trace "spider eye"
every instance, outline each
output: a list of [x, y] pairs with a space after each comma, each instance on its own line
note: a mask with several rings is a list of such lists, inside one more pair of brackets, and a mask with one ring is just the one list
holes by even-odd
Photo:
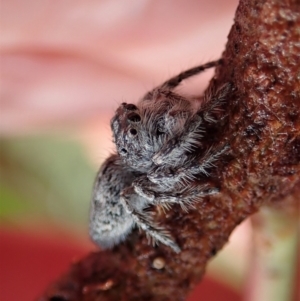
[[133, 104], [129, 104], [123, 103], [126, 105], [124, 105], [126, 110], [131, 111], [137, 110], [137, 107]]
[[133, 136], [137, 135], [137, 130], [133, 128], [131, 129], [130, 130], [130, 134], [134, 135]]
[[128, 113], [127, 119], [132, 122], [137, 123], [141, 121], [141, 118], [139, 114], [133, 112], [129, 114]]
[[158, 128], [156, 132], [157, 136], [159, 136], [165, 134], [164, 132], [159, 129]]
[[122, 148], [120, 152], [122, 154], [127, 154], [127, 150], [124, 148]]

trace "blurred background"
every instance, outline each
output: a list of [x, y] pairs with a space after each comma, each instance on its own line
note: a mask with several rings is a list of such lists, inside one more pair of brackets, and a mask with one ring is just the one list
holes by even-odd
[[[97, 248], [88, 239], [88, 218], [89, 204], [94, 177], [101, 163], [114, 149], [111, 139], [109, 122], [114, 111], [121, 102], [136, 102], [144, 93], [171, 76], [188, 68], [219, 58], [225, 46], [238, 0], [177, 0], [152, 1], [148, 0], [89, 0], [85, 1], [71, 0], [58, 1], [42, 0], [2, 0], [0, 37], [1, 53], [1, 98], [0, 119], [1, 149], [0, 166], [1, 170], [0, 189], [1, 196], [0, 267], [0, 299], [9, 301], [32, 300], [41, 293], [48, 284], [66, 270], [70, 263]], [[251, 232], [248, 222], [244, 224], [233, 233], [230, 244], [211, 263], [204, 281], [192, 294], [189, 300], [240, 300], [246, 274]], [[182, 85], [182, 93], [198, 94], [203, 91], [213, 73], [212, 70]]]

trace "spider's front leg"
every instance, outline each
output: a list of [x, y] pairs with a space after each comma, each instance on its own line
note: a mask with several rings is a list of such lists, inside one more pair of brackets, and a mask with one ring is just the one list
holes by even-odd
[[[168, 210], [172, 204], [179, 204], [186, 212], [189, 208], [193, 208], [195, 202], [203, 197], [203, 196], [215, 194], [219, 192], [219, 188], [212, 186], [208, 183], [204, 184], [196, 180], [191, 178], [184, 183], [181, 182], [184, 176], [185, 175], [181, 174], [174, 175], [172, 171], [171, 173], [157, 176], [151, 175], [140, 177], [132, 182], [132, 186], [135, 192], [144, 198], [148, 200], [149, 204], [156, 205], [160, 205]], [[185, 173], [182, 169], [179, 173]], [[148, 180], [152, 177], [152, 181]]]
[[225, 153], [230, 149], [230, 144], [226, 144], [221, 147], [212, 146], [206, 150], [204, 154], [195, 159], [195, 162], [197, 162], [197, 164], [190, 165], [189, 170], [190, 174], [202, 174], [208, 176], [209, 176], [210, 172], [209, 172], [211, 168], [215, 167], [214, 163], [218, 161], [219, 160], [221, 155]]
[[159, 204], [168, 208], [172, 204], [179, 204], [183, 210], [187, 212], [190, 209], [195, 209], [195, 204], [199, 201], [204, 197], [209, 195], [213, 195], [219, 193], [220, 189], [216, 187], [212, 187], [208, 184], [202, 184], [195, 182], [193, 184], [182, 190], [177, 192], [169, 193], [162, 193], [154, 200], [153, 204]]
[[[194, 102], [172, 91], [180, 85], [183, 80], [187, 79], [196, 75], [210, 68], [215, 67], [222, 63], [222, 59], [214, 61], [198, 66], [194, 67], [183, 72], [182, 72], [166, 81], [146, 94], [141, 100], [139, 104], [142, 106], [150, 104], [150, 107], [156, 108], [154, 111], [159, 115], [159, 111], [165, 112], [163, 114], [164, 124], [163, 129], [168, 131], [171, 135], [179, 131], [185, 126], [185, 122], [192, 116], [195, 106]], [[158, 111], [157, 106], [158, 103], [167, 103], [167, 107], [162, 106]], [[162, 99], [168, 100], [167, 101], [161, 102]]]
[[221, 64], [222, 60], [220, 59], [218, 60], [209, 62], [205, 64], [188, 69], [169, 79], [159, 86], [158, 88], [162, 88], [164, 89], [171, 90], [177, 87], [184, 80], [190, 77], [192, 77], [206, 70], [207, 69], [215, 67]]
[[216, 123], [218, 121], [218, 117], [215, 116], [221, 111], [223, 111], [222, 106], [227, 98], [228, 98], [231, 91], [233, 87], [232, 83], [226, 83], [217, 88], [213, 85], [212, 85], [208, 88], [204, 94], [202, 103], [199, 109], [197, 114], [207, 123], [210, 124]]
[[187, 158], [188, 154], [201, 145], [201, 141], [206, 132], [206, 126], [217, 122], [217, 118], [215, 117], [222, 109], [221, 107], [228, 96], [232, 86], [231, 84], [226, 84], [217, 89], [211, 88], [205, 93], [201, 107], [192, 116], [188, 118], [180, 133], [176, 134], [163, 145], [160, 151], [153, 156], [152, 161], [157, 165], [165, 164], [172, 165], [177, 165]]
[[123, 206], [127, 213], [131, 215], [132, 218], [136, 224], [140, 229], [144, 230], [147, 236], [152, 239], [153, 243], [159, 242], [170, 247], [178, 254], [181, 250], [179, 246], [178, 246], [172, 238], [169, 232], [164, 229], [164, 228], [159, 226], [154, 223], [149, 212], [144, 210], [149, 202], [145, 199], [141, 202], [142, 197], [136, 194], [133, 186], [131, 186], [126, 188], [122, 191], [120, 196], [120, 200]]
[[201, 141], [203, 137], [204, 129], [201, 125], [203, 121], [201, 117], [195, 115], [189, 119], [179, 132], [167, 141], [162, 147], [152, 158], [153, 163], [156, 165], [160, 165], [164, 164], [172, 166], [181, 166], [184, 162], [188, 160], [190, 153], [197, 148], [201, 146]]
[[143, 180], [144, 177], [136, 179], [133, 182], [137, 193], [144, 196], [149, 195], [154, 199], [153, 193], [149, 192], [149, 189], [153, 191], [168, 191], [177, 190], [188, 185], [196, 179], [203, 176], [208, 177], [210, 174], [211, 169], [215, 167], [215, 163], [220, 159], [221, 155], [225, 153], [230, 148], [229, 143], [221, 147], [212, 146], [205, 151], [204, 154], [196, 155], [196, 154], [188, 156], [186, 160], [182, 159], [181, 165], [169, 166], [164, 165], [154, 166], [147, 174], [147, 179]]

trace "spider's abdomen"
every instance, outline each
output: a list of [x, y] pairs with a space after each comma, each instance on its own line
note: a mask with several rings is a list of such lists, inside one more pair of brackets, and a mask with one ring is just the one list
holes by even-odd
[[[101, 208], [99, 205], [99, 200], [93, 200], [91, 207], [90, 222], [90, 235], [93, 241], [98, 245], [104, 249], [113, 247], [123, 241], [131, 231], [134, 225], [134, 222], [129, 214], [125, 212], [124, 207], [120, 204], [116, 205], [106, 204]], [[117, 215], [112, 211], [118, 211]], [[109, 208], [109, 210], [106, 209]]]
[[134, 178], [134, 176], [128, 169], [124, 168], [118, 156], [112, 154], [103, 164], [99, 171], [95, 182], [90, 211], [90, 236], [94, 242], [103, 248], [109, 248], [124, 240], [131, 231], [134, 225], [134, 222], [130, 214], [126, 212], [120, 201], [120, 193], [125, 187], [130, 185]]

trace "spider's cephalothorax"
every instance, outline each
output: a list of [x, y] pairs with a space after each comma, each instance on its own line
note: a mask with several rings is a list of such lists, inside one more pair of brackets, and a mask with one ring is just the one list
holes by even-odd
[[201, 140], [205, 131], [204, 124], [215, 123], [214, 113], [219, 110], [224, 98], [228, 92], [229, 85], [222, 86], [220, 89], [210, 89], [204, 96], [201, 102], [186, 98], [177, 94], [173, 90], [182, 80], [194, 75], [208, 68], [216, 66], [221, 61], [215, 61], [186, 71], [171, 79], [149, 92], [139, 101], [137, 105], [124, 103], [120, 105], [111, 121], [111, 126], [114, 140], [117, 146], [117, 150], [123, 161], [131, 167], [142, 172], [146, 172], [155, 165], [165, 165], [176, 166], [185, 164], [193, 151], [201, 145]]
[[125, 163], [134, 169], [145, 173], [152, 165], [151, 157], [160, 149], [166, 138], [165, 133], [160, 133], [153, 123], [149, 124], [147, 121], [150, 117], [153, 122], [157, 122], [157, 117], [153, 112], [149, 117], [146, 109], [146, 111], [132, 104], [122, 103], [120, 107], [117, 110], [115, 115], [111, 121], [111, 126], [113, 131], [114, 139], [118, 152], [124, 163]]
[[[117, 110], [115, 115], [111, 121], [111, 125], [115, 142], [117, 147], [117, 150], [124, 162], [133, 168], [137, 170], [146, 172], [153, 165], [152, 158], [162, 147], [168, 141], [175, 136], [180, 136], [184, 130], [185, 126], [192, 120], [196, 127], [202, 120], [196, 114], [196, 110], [193, 103], [173, 93], [161, 90], [156, 90], [157, 93], [153, 94], [150, 99], [148, 94], [146, 99], [141, 100], [138, 105], [123, 103]], [[200, 133], [200, 129], [193, 134], [198, 137]]]
[[185, 209], [194, 206], [195, 202], [204, 196], [219, 193], [219, 188], [214, 187], [208, 179], [214, 165], [229, 148], [228, 144], [219, 145], [209, 136], [220, 123], [222, 112], [221, 107], [228, 96], [232, 86], [227, 84], [217, 88], [211, 88], [205, 93], [200, 102], [177, 94], [173, 90], [183, 80], [219, 64], [220, 60], [187, 70], [170, 79], [144, 96], [136, 105], [124, 103], [120, 105], [111, 121], [111, 127], [118, 154], [110, 157], [100, 170], [95, 184], [91, 212], [90, 232], [93, 240], [102, 246], [108, 247], [118, 243], [124, 239], [131, 230], [135, 224], [156, 242], [160, 242], [170, 247], [177, 252], [181, 251], [179, 247], [172, 239], [171, 235], [162, 228], [154, 224], [149, 213], [145, 208], [152, 205], [160, 205], [168, 209], [173, 204], [179, 204]]

